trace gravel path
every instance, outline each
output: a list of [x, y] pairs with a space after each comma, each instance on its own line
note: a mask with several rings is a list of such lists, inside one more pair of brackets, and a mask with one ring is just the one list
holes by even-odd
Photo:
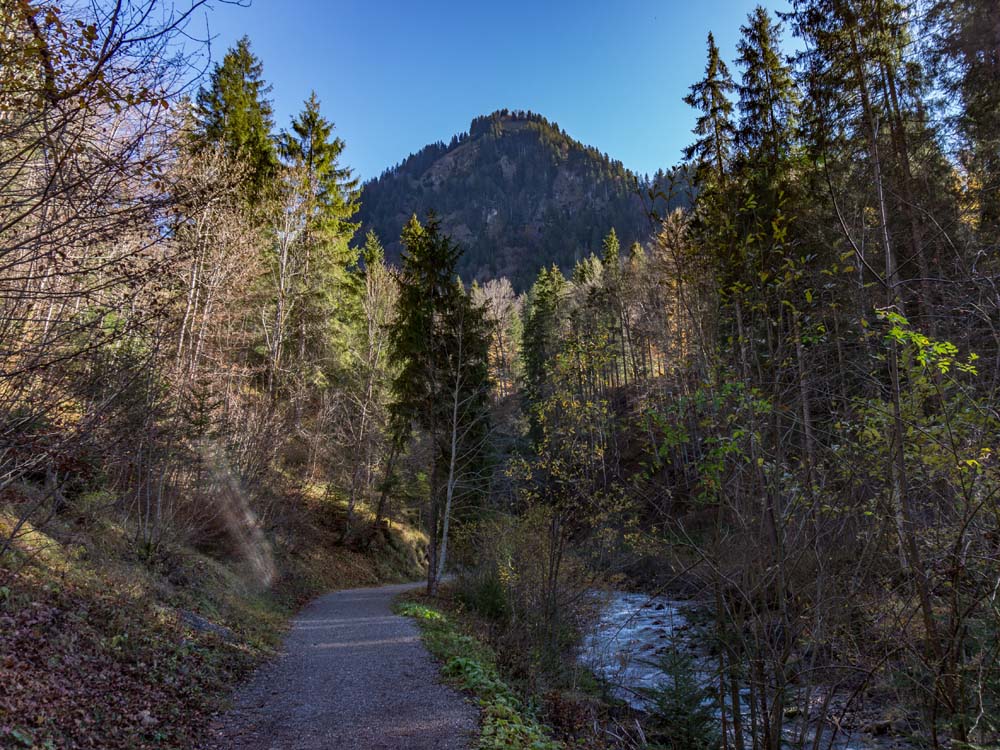
[[334, 592], [311, 603], [296, 616], [280, 657], [259, 669], [251, 681], [236, 693], [233, 710], [216, 722], [207, 748], [231, 750], [466, 750], [477, 723], [476, 712], [461, 694], [439, 683], [438, 668], [422, 644], [418, 629], [410, 619], [393, 615], [390, 606], [396, 595], [414, 586], [408, 584]]

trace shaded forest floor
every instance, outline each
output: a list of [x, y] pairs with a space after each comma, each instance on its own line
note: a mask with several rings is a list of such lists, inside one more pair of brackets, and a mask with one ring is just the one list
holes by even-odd
[[[12, 552], [0, 559], [0, 743], [3, 747], [104, 748], [191, 748], [214, 713], [224, 708], [231, 689], [277, 647], [290, 616], [307, 600], [330, 590], [412, 579], [420, 574], [424, 536], [404, 523], [374, 532], [362, 517], [354, 542], [340, 543], [345, 517], [343, 503], [314, 487], [303, 489], [289, 485], [275, 493], [273, 506], [280, 509], [256, 544], [264, 549], [243, 550], [199, 549], [179, 543], [166, 544], [153, 555], [140, 557], [128, 532], [105, 515], [72, 506], [62, 509], [40, 530], [23, 528]], [[16, 502], [0, 506], [0, 539], [8, 536], [17, 510]], [[266, 555], [271, 585], [261, 580], [260, 556]]]

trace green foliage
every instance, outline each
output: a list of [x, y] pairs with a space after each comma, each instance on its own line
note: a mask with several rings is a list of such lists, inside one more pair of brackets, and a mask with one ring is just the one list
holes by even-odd
[[278, 165], [277, 156], [272, 138], [273, 112], [270, 101], [266, 98], [271, 89], [263, 79], [263, 64], [252, 52], [249, 38], [244, 36], [226, 54], [221, 62], [212, 71], [208, 85], [200, 90], [197, 97], [197, 131], [195, 135], [196, 145], [200, 148], [220, 143], [229, 157], [248, 166], [245, 179], [246, 199], [251, 205], [263, 195], [266, 188], [277, 172]]
[[715, 713], [715, 696], [713, 691], [699, 681], [695, 663], [691, 657], [676, 649], [670, 649], [657, 660], [657, 665], [666, 678], [659, 686], [643, 690], [643, 695], [648, 701], [648, 718], [644, 728], [651, 748], [658, 750], [715, 750], [720, 746], [719, 721]]
[[685, 158], [696, 164], [696, 180], [700, 186], [707, 187], [721, 182], [732, 159], [735, 136], [735, 127], [732, 119], [733, 105], [729, 97], [735, 87], [726, 64], [722, 59], [711, 31], [707, 39], [707, 59], [704, 78], [690, 87], [690, 92], [683, 100], [699, 112], [694, 131], [699, 138], [685, 150]]
[[522, 350], [525, 363], [525, 373], [529, 398], [536, 401], [544, 396], [543, 387], [546, 381], [548, 369], [554, 357], [561, 350], [565, 317], [564, 298], [568, 291], [567, 282], [557, 266], [541, 270], [527, 297], [525, 321], [523, 329]]
[[499, 571], [491, 566], [481, 574], [471, 577], [467, 575], [462, 577], [459, 595], [461, 601], [473, 611], [491, 621], [503, 623], [508, 619], [511, 609], [511, 604], [509, 600]]
[[289, 285], [288, 351], [296, 365], [298, 380], [319, 386], [333, 379], [348, 366], [346, 351], [350, 351], [355, 342], [350, 339], [354, 328], [363, 327], [357, 290], [352, 289], [352, 270], [359, 258], [349, 245], [358, 226], [352, 219], [358, 209], [357, 179], [353, 177], [351, 169], [338, 163], [346, 143], [333, 135], [333, 125], [320, 113], [320, 103], [314, 92], [291, 124], [291, 132], [283, 131], [278, 142], [283, 169], [281, 190], [285, 213], [297, 216], [292, 226], [278, 224], [277, 232], [295, 234], [291, 249], [297, 267]]
[[424, 605], [412, 602], [405, 602], [397, 607], [397, 612], [403, 616], [412, 617], [419, 620], [434, 621], [444, 621], [444, 615], [439, 612]]
[[367, 268], [384, 262], [385, 256], [384, 249], [377, 235], [374, 231], [370, 230], [366, 233], [365, 242], [360, 255], [365, 267]]
[[403, 445], [414, 428], [420, 429], [430, 442], [431, 458], [427, 521], [430, 544], [428, 583], [432, 592], [444, 563], [454, 502], [463, 496], [478, 499], [488, 453], [489, 419], [489, 333], [482, 308], [478, 307], [455, 276], [455, 266], [461, 250], [443, 233], [437, 220], [432, 214], [425, 228], [413, 216], [404, 229], [402, 238], [407, 248], [399, 281], [399, 297], [389, 339], [389, 358], [396, 371], [392, 383], [394, 399], [390, 407], [398, 443]]
[[773, 173], [786, 165], [794, 142], [797, 111], [797, 97], [791, 67], [784, 61], [781, 49], [781, 25], [773, 20], [765, 8], [759, 5], [749, 16], [748, 23], [741, 28], [742, 36], [737, 46], [739, 55], [737, 61], [743, 72], [738, 86], [740, 117], [736, 137], [744, 158]]
[[[451, 390], [457, 379], [461, 382], [463, 400], [471, 398], [473, 402], [463, 406], [463, 412], [472, 415], [485, 409], [488, 342], [481, 311], [472, 305], [468, 296], [457, 280], [455, 269], [461, 250], [443, 233], [436, 218], [431, 216], [426, 226], [422, 226], [414, 215], [404, 229], [402, 237], [407, 250], [403, 260], [397, 318], [391, 332], [392, 356], [400, 369], [393, 383], [396, 400], [392, 407], [396, 417], [432, 431], [447, 424], [453, 399]], [[437, 442], [439, 434], [432, 435]]]
[[620, 244], [616, 231], [613, 226], [602, 242], [602, 255], [601, 259], [603, 266], [617, 276], [620, 272], [621, 259]]
[[953, 343], [946, 341], [934, 341], [924, 334], [913, 329], [905, 317], [893, 310], [876, 310], [877, 317], [889, 323], [891, 327], [886, 334], [888, 339], [911, 349], [915, 360], [921, 367], [935, 369], [942, 375], [947, 375], [952, 368], [961, 373], [972, 375], [978, 374], [975, 363], [979, 358], [977, 354], [973, 352], [963, 361], [957, 359], [958, 347]]
[[278, 142], [280, 154], [302, 184], [301, 191], [309, 201], [306, 220], [307, 230], [351, 239], [359, 225], [349, 220], [358, 212], [358, 181], [349, 167], [340, 166], [339, 160], [346, 145], [341, 137], [333, 137], [334, 125], [321, 114], [319, 101], [314, 91], [305, 102], [303, 110], [292, 122], [292, 132], [283, 132]]
[[1000, 148], [997, 141], [1000, 130], [1000, 76], [996, 52], [1000, 38], [996, 23], [996, 7], [992, 0], [935, 0], [929, 3], [928, 22], [932, 40], [929, 46], [929, 60], [933, 69], [940, 74], [941, 82], [962, 104], [955, 120], [967, 150], [962, 156], [963, 167], [969, 171], [974, 203], [973, 207], [981, 228], [995, 239], [1000, 231]]
[[562, 750], [564, 744], [552, 739], [546, 728], [540, 724], [526, 705], [512, 688], [500, 677], [491, 653], [485, 646], [470, 636], [463, 634], [445, 615], [424, 605], [406, 602], [396, 606], [400, 614], [415, 617], [422, 629], [425, 642], [432, 653], [443, 663], [442, 674], [460, 688], [474, 694], [478, 700], [482, 711], [482, 724], [477, 746], [478, 750]]

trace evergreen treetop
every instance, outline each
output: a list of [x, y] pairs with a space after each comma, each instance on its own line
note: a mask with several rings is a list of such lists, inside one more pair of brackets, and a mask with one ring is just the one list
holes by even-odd
[[252, 202], [260, 196], [266, 185], [276, 174], [278, 163], [272, 133], [274, 124], [272, 106], [267, 97], [272, 88], [263, 80], [263, 64], [252, 51], [249, 38], [244, 36], [226, 54], [221, 63], [216, 65], [211, 74], [208, 86], [201, 89], [197, 95], [195, 144], [221, 144], [228, 155], [247, 165], [246, 189], [248, 201]]
[[725, 176], [732, 157], [735, 138], [735, 127], [732, 119], [733, 104], [729, 97], [735, 89], [735, 85], [716, 45], [713, 34], [709, 32], [707, 40], [707, 60], [704, 78], [690, 87], [690, 93], [683, 99], [687, 104], [700, 112], [693, 131], [697, 138], [695, 142], [685, 149], [685, 158], [696, 162], [696, 180], [703, 185], [721, 182]]
[[350, 168], [341, 166], [339, 161], [346, 144], [342, 138], [333, 136], [334, 125], [320, 113], [320, 101], [313, 91], [299, 115], [292, 120], [291, 131], [284, 131], [279, 138], [279, 149], [282, 157], [291, 167], [301, 171], [307, 193], [313, 200], [312, 219], [319, 228], [343, 235], [353, 235], [359, 224], [349, 221], [359, 210], [359, 181]]

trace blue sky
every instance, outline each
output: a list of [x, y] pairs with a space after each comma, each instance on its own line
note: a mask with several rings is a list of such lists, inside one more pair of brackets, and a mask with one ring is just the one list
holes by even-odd
[[[254, 0], [249, 9], [217, 3], [207, 17], [216, 61], [235, 40], [247, 33], [271, 83], [277, 124], [284, 128], [312, 89], [347, 145], [344, 162], [364, 178], [372, 177], [427, 144], [466, 130], [472, 117], [502, 108], [529, 109], [555, 121], [572, 136], [605, 152], [641, 174], [678, 163], [695, 118], [681, 99], [704, 71], [706, 34], [712, 30], [728, 62], [732, 63], [739, 27], [758, 0], [508, 0], [449, 2], [434, 0]], [[786, 0], [765, 0], [766, 7], [787, 9]]]

